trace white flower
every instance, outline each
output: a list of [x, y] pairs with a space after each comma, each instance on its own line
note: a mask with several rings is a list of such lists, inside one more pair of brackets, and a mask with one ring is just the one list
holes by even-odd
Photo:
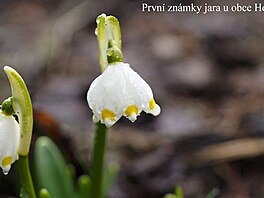
[[11, 167], [11, 164], [18, 159], [18, 149], [20, 138], [20, 129], [19, 125], [13, 116], [8, 116], [3, 114], [1, 109], [0, 112], [0, 161], [0, 166], [3, 170], [4, 174], [8, 173]]
[[125, 116], [133, 122], [135, 121], [142, 110], [146, 112], [146, 113], [150, 113], [156, 116], [160, 113], [160, 107], [156, 103], [153, 97], [152, 91], [150, 87], [134, 70], [130, 68], [129, 64], [118, 62], [110, 65], [106, 68], [104, 72], [93, 81], [88, 91], [87, 95], [87, 99], [89, 106], [93, 112], [93, 121], [98, 122], [100, 121], [108, 127], [112, 126], [116, 122], [120, 119], [122, 115]]

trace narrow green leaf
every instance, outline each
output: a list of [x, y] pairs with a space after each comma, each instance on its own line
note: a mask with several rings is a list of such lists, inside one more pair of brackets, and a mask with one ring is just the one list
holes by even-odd
[[79, 177], [77, 182], [78, 194], [78, 198], [90, 198], [91, 190], [91, 180], [89, 176], [87, 175], [83, 175]]
[[37, 182], [40, 188], [45, 188], [50, 192], [51, 197], [58, 198], [73, 198], [73, 182], [70, 173], [69, 175], [69, 170], [63, 157], [62, 154], [54, 142], [49, 138], [44, 136], [37, 139], [35, 146], [34, 160], [36, 173]]

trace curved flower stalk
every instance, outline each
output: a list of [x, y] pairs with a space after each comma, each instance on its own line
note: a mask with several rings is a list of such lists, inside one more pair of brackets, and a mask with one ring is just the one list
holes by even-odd
[[4, 174], [8, 173], [11, 167], [11, 164], [18, 159], [18, 149], [20, 138], [20, 130], [19, 125], [15, 119], [12, 115], [8, 115], [0, 109], [0, 159], [1, 161], [0, 166], [3, 170]]
[[124, 116], [133, 122], [136, 120], [138, 115], [143, 111], [150, 113], [156, 116], [160, 113], [160, 108], [158, 104], [154, 100], [152, 91], [149, 85], [126, 63], [120, 62], [115, 62], [117, 63], [110, 64], [103, 73], [94, 80], [90, 87], [88, 91], [87, 98], [89, 106], [93, 112], [93, 120], [95, 123], [100, 121], [108, 127], [110, 127], [122, 117], [120, 116]]

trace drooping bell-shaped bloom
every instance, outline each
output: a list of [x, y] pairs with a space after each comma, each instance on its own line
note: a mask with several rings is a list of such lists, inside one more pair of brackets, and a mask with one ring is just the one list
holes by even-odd
[[20, 138], [20, 128], [18, 123], [13, 116], [9, 116], [2, 113], [2, 110], [0, 110], [0, 166], [5, 174], [7, 174], [11, 168], [11, 164], [18, 159], [18, 149]]
[[161, 110], [158, 104], [155, 102], [152, 91], [149, 85], [126, 63], [116, 62], [117, 63], [110, 64], [101, 75], [96, 78], [92, 83], [88, 91], [87, 95], [87, 99], [89, 106], [93, 112], [93, 121], [98, 122], [100, 121], [108, 127], [112, 126], [116, 122], [122, 117], [120, 116], [125, 116], [133, 122], [136, 120], [138, 115], [143, 111], [150, 113], [156, 116], [160, 113]]

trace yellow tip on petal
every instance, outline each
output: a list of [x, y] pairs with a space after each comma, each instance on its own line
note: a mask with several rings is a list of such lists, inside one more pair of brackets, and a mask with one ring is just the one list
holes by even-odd
[[7, 166], [11, 165], [12, 161], [12, 157], [10, 156], [6, 156], [8, 157], [3, 158], [2, 162], [2, 166]]
[[149, 108], [150, 110], [154, 110], [156, 103], [154, 99], [155, 98], [152, 98], [149, 103]]
[[149, 110], [145, 112], [153, 114], [155, 116], [159, 115], [161, 111], [161, 109], [159, 105], [157, 104], [156, 103], [154, 99], [152, 98], [149, 103]]
[[113, 122], [115, 121], [116, 117], [115, 113], [113, 111], [106, 109], [104, 109], [101, 114], [102, 114], [102, 118], [104, 122], [107, 118], [108, 119]]
[[126, 117], [130, 117], [132, 114], [136, 114], [137, 116], [138, 113], [138, 109], [135, 105], [131, 105], [129, 106], [128, 106], [125, 112], [125, 114], [128, 116]]

